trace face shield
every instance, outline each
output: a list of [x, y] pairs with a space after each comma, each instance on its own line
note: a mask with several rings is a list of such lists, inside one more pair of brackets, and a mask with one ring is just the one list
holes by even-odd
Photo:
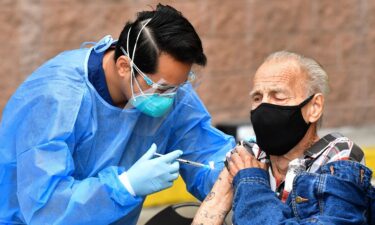
[[[160, 79], [159, 81], [155, 82], [148, 76], [139, 69], [134, 63], [136, 46], [140, 35], [142, 31], [151, 20], [152, 19], [148, 19], [143, 25], [137, 36], [131, 57], [128, 53], [129, 51], [129, 36], [131, 28], [129, 30], [127, 36], [127, 52], [122, 46], [120, 48], [124, 55], [130, 59], [130, 67], [131, 77], [130, 81], [131, 93], [132, 95], [125, 107], [125, 109], [133, 107], [137, 108], [138, 110], [147, 115], [153, 117], [160, 117], [164, 115], [169, 111], [173, 104], [178, 88], [183, 85], [187, 82], [195, 79], [195, 75], [193, 72], [189, 72], [188, 80], [182, 84], [176, 85], [171, 85], [167, 83], [164, 79]], [[149, 87], [144, 91], [135, 76], [135, 71], [141, 76]], [[139, 92], [135, 93], [134, 89], [134, 85], [137, 85]]]

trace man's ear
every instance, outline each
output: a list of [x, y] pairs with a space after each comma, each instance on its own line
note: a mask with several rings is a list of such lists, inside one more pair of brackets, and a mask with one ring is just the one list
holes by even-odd
[[115, 64], [116, 66], [117, 71], [120, 77], [124, 78], [128, 74], [130, 73], [130, 59], [126, 56], [122, 55], [117, 59]]
[[324, 106], [324, 97], [322, 93], [319, 93], [315, 94], [311, 101], [308, 103], [306, 111], [306, 118], [308, 122], [313, 123], [317, 122], [321, 117], [323, 112]]

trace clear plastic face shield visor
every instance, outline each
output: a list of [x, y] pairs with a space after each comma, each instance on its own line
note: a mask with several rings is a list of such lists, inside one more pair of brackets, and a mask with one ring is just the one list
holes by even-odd
[[[130, 70], [131, 74], [130, 85], [132, 96], [131, 98], [125, 106], [125, 109], [135, 107], [142, 112], [150, 116], [155, 117], [159, 117], [167, 113], [171, 107], [179, 87], [190, 81], [193, 81], [196, 77], [194, 73], [190, 71], [188, 75], [188, 79], [184, 83], [177, 85], [171, 85], [167, 83], [163, 78], [155, 82], [147, 75], [140, 70], [134, 62], [135, 56], [135, 52], [139, 37], [142, 31], [151, 20], [152, 19], [147, 19], [144, 23], [137, 36], [133, 50], [132, 55], [128, 54], [129, 50], [129, 36], [131, 28], [129, 30], [127, 36], [127, 41], [126, 45], [127, 51], [122, 47], [120, 48], [124, 55], [128, 57], [130, 61]], [[143, 80], [150, 87], [144, 90], [139, 83], [135, 75], [135, 70]], [[138, 89], [137, 94], [134, 89], [134, 82]]]

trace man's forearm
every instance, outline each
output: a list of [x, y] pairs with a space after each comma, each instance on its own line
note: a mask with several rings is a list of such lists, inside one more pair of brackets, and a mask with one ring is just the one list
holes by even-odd
[[210, 193], [206, 197], [202, 203], [193, 221], [192, 225], [219, 225], [223, 224], [225, 218], [231, 207], [233, 196], [233, 192], [232, 185], [230, 180], [229, 173], [225, 168], [220, 174]]
[[225, 196], [216, 196], [216, 193], [213, 191], [211, 191], [203, 202], [196, 215], [192, 224], [193, 225], [222, 225], [228, 211], [225, 207], [226, 206], [222, 206], [223, 200], [225, 201], [225, 199], [221, 199]]

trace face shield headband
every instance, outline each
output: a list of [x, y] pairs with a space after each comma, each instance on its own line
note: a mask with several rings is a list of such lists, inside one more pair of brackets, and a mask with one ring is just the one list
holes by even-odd
[[[154, 82], [135, 65], [134, 61], [135, 57], [135, 53], [138, 41], [141, 33], [146, 26], [151, 20], [150, 18], [144, 22], [136, 38], [136, 39], [131, 57], [128, 53], [129, 51], [129, 39], [131, 28], [129, 30], [127, 35], [126, 52], [121, 46], [120, 48], [124, 55], [126, 55], [130, 60], [130, 69], [131, 75], [130, 84], [132, 96], [125, 108], [135, 107], [143, 113], [152, 117], [160, 117], [166, 114], [172, 106], [177, 90], [179, 86], [169, 85], [162, 79], [157, 82]], [[151, 87], [146, 90], [142, 90], [141, 86], [135, 76], [135, 71], [145, 80], [146, 84]], [[133, 79], [139, 90], [138, 94], [135, 93], [134, 88]]]

